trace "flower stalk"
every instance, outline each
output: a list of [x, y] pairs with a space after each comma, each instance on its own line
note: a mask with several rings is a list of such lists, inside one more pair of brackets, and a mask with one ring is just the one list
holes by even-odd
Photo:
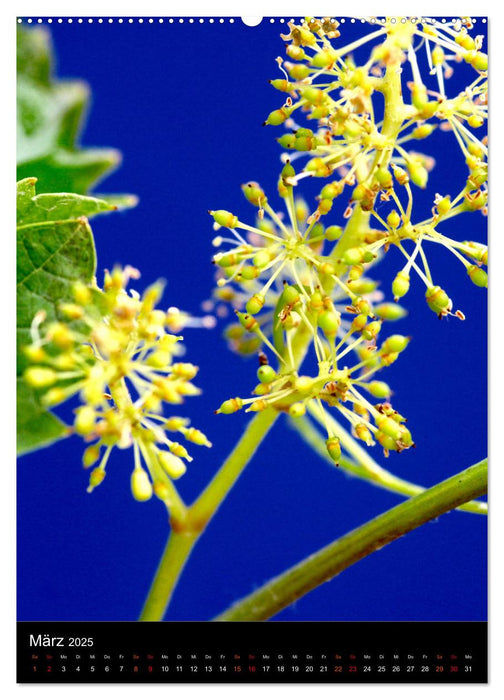
[[487, 459], [480, 462], [386, 512], [318, 551], [236, 603], [217, 617], [215, 621], [267, 621], [283, 609], [302, 597], [318, 586], [330, 580], [353, 564], [418, 527], [463, 504], [487, 493]]

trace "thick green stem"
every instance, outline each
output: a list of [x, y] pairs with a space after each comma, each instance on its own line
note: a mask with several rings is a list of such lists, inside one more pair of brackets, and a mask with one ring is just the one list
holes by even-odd
[[267, 620], [318, 586], [328, 581], [358, 561], [423, 524], [473, 499], [485, 494], [487, 490], [487, 459], [427, 490], [377, 517], [310, 556], [235, 604], [215, 619], [219, 621], [262, 621]]
[[[344, 431], [347, 438], [345, 442], [341, 439], [342, 444], [353, 455], [357, 463], [343, 457], [340, 459], [339, 466], [341, 470], [380, 488], [409, 497], [417, 495], [425, 491], [426, 487], [421, 486], [400, 478], [378, 465], [355, 441], [340, 425], [337, 432], [341, 436]], [[320, 457], [333, 466], [334, 464], [327, 451], [323, 437], [307, 418], [289, 419], [290, 424]], [[488, 515], [488, 503], [481, 501], [471, 501], [460, 506], [457, 510], [483, 515]]]
[[274, 409], [270, 408], [256, 414], [250, 423], [233, 451], [205, 490], [190, 508], [188, 514], [187, 523], [189, 527], [201, 532], [222, 503], [247, 464], [255, 453], [263, 439], [279, 415]]
[[140, 621], [158, 621], [162, 619], [176, 585], [191, 551], [198, 537], [193, 533], [177, 533], [172, 530], [164, 552], [140, 617]]
[[185, 564], [193, 548], [209, 522], [229, 492], [278, 416], [276, 411], [269, 409], [256, 415], [248, 425], [243, 435], [226, 461], [202, 494], [186, 512], [183, 519], [172, 519], [171, 523], [172, 527], [170, 535], [141, 614], [140, 621], [155, 621], [162, 620]]

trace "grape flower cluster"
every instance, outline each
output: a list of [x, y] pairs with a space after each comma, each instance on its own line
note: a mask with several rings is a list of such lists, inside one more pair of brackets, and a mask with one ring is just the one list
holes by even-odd
[[208, 318], [196, 320], [172, 306], [166, 311], [156, 308], [164, 287], [159, 282], [147, 288], [142, 295], [127, 288], [130, 278], [138, 279], [137, 269], [116, 267], [104, 276], [103, 291], [81, 282], [74, 283], [74, 302], [60, 304], [59, 314], [64, 319], [45, 324], [43, 334], [40, 329], [46, 315], [40, 311], [35, 317], [31, 327], [32, 343], [23, 349], [30, 364], [24, 374], [25, 382], [36, 390], [43, 405], [51, 408], [77, 394], [83, 403], [76, 409], [72, 431], [89, 443], [83, 454], [83, 464], [86, 469], [96, 464], [90, 474], [88, 492], [92, 491], [105, 479], [108, 460], [114, 447], [133, 450], [132, 494], [139, 501], [149, 500], [154, 494], [170, 508], [177, 496], [173, 482], [186, 472], [186, 463], [193, 459], [184, 445], [173, 437], [178, 434], [189, 443], [210, 447], [211, 443], [202, 432], [191, 426], [188, 419], [176, 415], [165, 417], [163, 410], [164, 404], [179, 406], [187, 397], [196, 396], [201, 392], [192, 382], [199, 369], [189, 362], [179, 361], [182, 337], [176, 334], [186, 325], [211, 325]]
[[[258, 383], [250, 397], [226, 399], [217, 412], [227, 414], [243, 409], [254, 412], [272, 408], [298, 418], [310, 410], [324, 422], [325, 406], [335, 408], [351, 423], [353, 435], [368, 445], [379, 443], [386, 453], [405, 450], [414, 444], [404, 418], [389, 404], [391, 389], [374, 374], [394, 362], [407, 347], [410, 337], [395, 334], [378, 341], [383, 322], [400, 319], [407, 313], [397, 302], [409, 292], [412, 273], [425, 285], [426, 304], [441, 319], [449, 315], [465, 318], [431, 272], [426, 251], [432, 243], [443, 246], [461, 262], [472, 284], [487, 287], [487, 245], [473, 240], [456, 240], [449, 232], [449, 222], [454, 216], [475, 212], [487, 215], [487, 138], [478, 136], [487, 118], [487, 56], [482, 50], [483, 37], [471, 35], [472, 24], [469, 18], [444, 23], [429, 19], [407, 18], [369, 19], [373, 30], [347, 45], [342, 42], [337, 20], [308, 18], [300, 23], [290, 22], [285, 39], [287, 59], [276, 59], [283, 76], [269, 82], [285, 96], [284, 103], [267, 116], [264, 125], [286, 126], [289, 131], [276, 139], [284, 150], [277, 194], [284, 202], [285, 214], [273, 208], [270, 198], [256, 181], [241, 186], [245, 197], [258, 211], [252, 226], [225, 209], [210, 211], [218, 234], [213, 242], [216, 247], [217, 286], [207, 306], [223, 316], [226, 303], [234, 308], [237, 320], [224, 331], [231, 347], [241, 354], [259, 353]], [[435, 193], [429, 214], [417, 214], [414, 188], [425, 189], [436, 161], [416, 148], [437, 130], [448, 133], [460, 147], [467, 169], [466, 183], [458, 193]], [[369, 269], [391, 249], [398, 250], [404, 261], [390, 284], [394, 301], [384, 302], [375, 282], [368, 277]], [[297, 192], [304, 178], [323, 178], [316, 206], [311, 209]], [[449, 77], [465, 63], [472, 74], [464, 91], [449, 96]], [[337, 464], [341, 454], [340, 440], [331, 421], [325, 420], [328, 453]], [[305, 375], [299, 372], [309, 344], [316, 357], [316, 369]], [[334, 215], [336, 201], [344, 201], [342, 216]], [[306, 118], [311, 127], [298, 125], [294, 119]], [[384, 401], [373, 405], [373, 397]]]

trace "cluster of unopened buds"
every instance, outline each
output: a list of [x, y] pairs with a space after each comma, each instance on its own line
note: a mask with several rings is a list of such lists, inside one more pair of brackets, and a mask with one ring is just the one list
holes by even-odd
[[[425, 284], [427, 303], [440, 317], [449, 314], [453, 305], [447, 294], [433, 283], [423, 248], [425, 241], [441, 244], [462, 262], [471, 280], [478, 286], [486, 286], [487, 247], [472, 241], [456, 241], [437, 230], [439, 226], [459, 213], [478, 211], [487, 214], [487, 138], [476, 136], [487, 119], [487, 55], [481, 51], [483, 37], [470, 35], [471, 21], [467, 19], [444, 23], [434, 20], [413, 18], [387, 19], [382, 24], [373, 18], [374, 30], [349, 44], [337, 45], [340, 34], [336, 20], [309, 18], [299, 25], [291, 22], [286, 36], [288, 61], [277, 61], [286, 78], [271, 81], [273, 86], [288, 94], [284, 106], [270, 114], [265, 124], [291, 126], [292, 132], [278, 138], [281, 147], [298, 152], [288, 157], [312, 156], [293, 180], [295, 184], [305, 177], [338, 177], [322, 188], [317, 215], [326, 215], [348, 187], [348, 205], [344, 216], [348, 218], [356, 205], [370, 214], [379, 231], [372, 240], [362, 240], [363, 247], [372, 254], [395, 244], [407, 261], [398, 274], [395, 297], [403, 296], [409, 288], [410, 271], [416, 272]], [[465, 186], [455, 196], [436, 194], [431, 214], [414, 223], [412, 185], [424, 189], [427, 184], [430, 171], [435, 164], [432, 157], [405, 148], [405, 144], [415, 144], [428, 138], [437, 129], [452, 133], [463, 154], [468, 170]], [[446, 80], [453, 74], [455, 64], [467, 63], [475, 72], [465, 90], [451, 98], [446, 94]], [[410, 72], [412, 80], [405, 80], [405, 102], [398, 92], [395, 101], [390, 94], [394, 88], [387, 72], [402, 76]], [[376, 114], [375, 93], [381, 93], [393, 103], [381, 122]], [[318, 124], [314, 129], [298, 127], [291, 117], [297, 109]], [[369, 45], [368, 60], [357, 66], [351, 52], [362, 50]], [[427, 76], [422, 77], [421, 61], [417, 55], [425, 48]], [[409, 254], [402, 243], [409, 240], [414, 244]], [[391, 209], [386, 215], [387, 201]], [[395, 120], [395, 132], [390, 124]]]
[[[243, 308], [235, 310], [239, 323], [226, 329], [228, 336], [239, 340], [241, 330], [250, 337], [245, 342], [246, 353], [264, 346], [280, 365], [278, 372], [268, 363], [265, 353], [260, 353], [259, 382], [250, 399], [234, 398], [224, 402], [217, 412], [227, 414], [241, 410], [256, 412], [271, 407], [295, 417], [303, 416], [307, 409], [322, 410], [322, 402], [338, 409], [351, 424], [355, 435], [369, 445], [379, 442], [386, 450], [402, 451], [413, 444], [409, 431], [402, 424], [405, 420], [387, 404], [373, 406], [360, 392], [360, 388], [381, 399], [390, 397], [390, 390], [385, 383], [370, 380], [378, 370], [393, 363], [408, 344], [409, 339], [400, 335], [389, 336], [378, 348], [377, 339], [383, 320], [399, 320], [406, 311], [396, 303], [373, 303], [383, 298], [376, 290], [376, 283], [363, 277], [365, 266], [374, 259], [354, 247], [337, 254], [342, 228], [335, 226], [326, 229], [316, 216], [309, 213], [304, 202], [294, 200], [290, 180], [294, 169], [287, 163], [281, 174], [279, 189], [286, 201], [289, 222], [285, 224], [269, 204], [266, 196], [257, 183], [248, 183], [242, 187], [248, 200], [262, 210], [255, 227], [242, 223], [232, 213], [222, 210], [211, 212], [217, 228], [227, 227], [235, 238], [217, 237], [215, 244], [231, 243], [234, 247], [215, 256], [214, 262], [219, 269], [216, 299], [229, 301]], [[302, 325], [311, 337], [318, 364], [317, 377], [299, 376], [295, 361], [295, 334]], [[340, 452], [339, 439], [328, 426], [328, 451], [337, 463]], [[353, 350], [359, 357], [352, 366], [342, 366], [342, 360]], [[331, 251], [323, 250], [329, 244]], [[248, 239], [242, 238], [241, 229]]]
[[[482, 127], [487, 117], [487, 57], [482, 50], [482, 37], [470, 35], [471, 20], [441, 23], [435, 20], [406, 19], [370, 20], [375, 25], [369, 33], [345, 46], [335, 19], [307, 19], [298, 25], [291, 22], [286, 36], [288, 60], [276, 59], [284, 77], [269, 82], [287, 96], [283, 105], [269, 114], [264, 125], [286, 125], [290, 131], [277, 139], [285, 150], [277, 192], [284, 201], [287, 217], [274, 209], [258, 182], [242, 185], [247, 200], [258, 209], [255, 225], [249, 225], [227, 210], [211, 211], [216, 229], [227, 229], [227, 235], [218, 234], [213, 243], [222, 250], [213, 257], [219, 273], [211, 307], [222, 317], [226, 303], [234, 308], [238, 319], [225, 332], [232, 349], [250, 355], [263, 349], [276, 357], [277, 371], [260, 354], [259, 383], [252, 398], [226, 400], [217, 412], [256, 411], [271, 407], [297, 417], [309, 410], [324, 420], [323, 403], [335, 407], [350, 421], [354, 435], [370, 445], [376, 441], [388, 450], [400, 451], [414, 444], [402, 418], [388, 403], [373, 406], [360, 392], [360, 388], [385, 400], [391, 394], [385, 384], [370, 379], [377, 370], [392, 363], [407, 345], [408, 338], [394, 334], [379, 345], [377, 339], [382, 321], [402, 318], [406, 312], [397, 302], [409, 292], [411, 273], [416, 273], [425, 286], [426, 304], [440, 319], [449, 315], [466, 318], [431, 274], [424, 246], [431, 243], [442, 245], [462, 263], [471, 281], [478, 287], [487, 287], [487, 245], [471, 240], [458, 241], [439, 230], [456, 215], [477, 211], [487, 214], [487, 140], [473, 133]], [[427, 139], [436, 129], [451, 132], [463, 155], [468, 171], [465, 185], [456, 195], [436, 194], [427, 216], [414, 215], [414, 187], [425, 189], [435, 159], [405, 146]], [[405, 259], [391, 284], [394, 302], [383, 303], [383, 295], [365, 274], [379, 258], [393, 248]], [[295, 345], [301, 334], [309, 335], [319, 365], [316, 377], [299, 376]], [[450, 98], [445, 90], [454, 65], [466, 63], [473, 72], [466, 89]], [[312, 211], [294, 191], [306, 177], [326, 178]], [[337, 463], [340, 451], [339, 440], [327, 423], [327, 449]], [[345, 226], [356, 214], [359, 218], [358, 232], [346, 236]], [[294, 123], [296, 112], [316, 124], [309, 128]], [[352, 350], [358, 354], [357, 362], [342, 361]], [[339, 221], [334, 205], [345, 199]], [[359, 65], [353, 55], [364, 56], [365, 45], [370, 49]], [[385, 104], [380, 118], [378, 92]], [[310, 158], [300, 168], [294, 167], [306, 155]]]
[[174, 492], [173, 482], [186, 472], [185, 462], [193, 460], [185, 446], [170, 436], [179, 434], [190, 443], [211, 447], [210, 443], [203, 433], [190, 425], [186, 418], [163, 415], [163, 404], [181, 405], [187, 397], [198, 395], [201, 391], [191, 382], [199, 370], [193, 364], [176, 359], [183, 349], [180, 337], [168, 331], [182, 329], [191, 319], [173, 306], [166, 311], [155, 308], [164, 289], [159, 283], [147, 288], [142, 295], [126, 289], [130, 278], [137, 279], [140, 274], [133, 267], [106, 272], [102, 291], [77, 281], [74, 286], [74, 302], [59, 305], [60, 320], [46, 324], [41, 334], [44, 313], [37, 314], [32, 325], [32, 343], [23, 350], [30, 364], [24, 374], [25, 381], [39, 393], [43, 404], [52, 407], [78, 394], [83, 404], [75, 410], [73, 431], [89, 443], [83, 454], [83, 464], [86, 469], [96, 464], [90, 475], [88, 492], [103, 482], [112, 448], [133, 449], [133, 471], [131, 477], [131, 491], [138, 501], [148, 500], [154, 494], [169, 506]]

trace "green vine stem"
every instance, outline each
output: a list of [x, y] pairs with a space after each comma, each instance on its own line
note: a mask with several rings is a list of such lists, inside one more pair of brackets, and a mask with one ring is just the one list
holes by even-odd
[[250, 422], [241, 438], [234, 449], [203, 493], [186, 512], [185, 517], [181, 520], [171, 519], [171, 532], [140, 617], [141, 621], [155, 621], [163, 619], [174, 589], [192, 549], [247, 464], [254, 454], [278, 416], [278, 412], [271, 409], [257, 414]]
[[487, 490], [487, 458], [386, 512], [330, 544], [270, 581], [250, 595], [237, 602], [217, 617], [215, 621], [264, 621], [270, 618], [323, 583], [328, 581], [358, 561], [423, 524], [477, 497], [484, 495]]
[[[383, 489], [409, 497], [415, 496], [425, 491], [426, 488], [400, 478], [378, 465], [372, 458], [353, 438], [340, 424], [334, 421], [342, 444], [345, 448], [354, 458], [356, 463], [344, 457], [340, 459], [339, 467], [344, 471]], [[289, 423], [318, 455], [334, 467], [334, 464], [327, 452], [322, 436], [307, 418], [300, 418], [294, 419], [290, 418]], [[471, 501], [460, 506], [458, 510], [487, 516], [488, 510], [488, 503], [481, 501]]]

